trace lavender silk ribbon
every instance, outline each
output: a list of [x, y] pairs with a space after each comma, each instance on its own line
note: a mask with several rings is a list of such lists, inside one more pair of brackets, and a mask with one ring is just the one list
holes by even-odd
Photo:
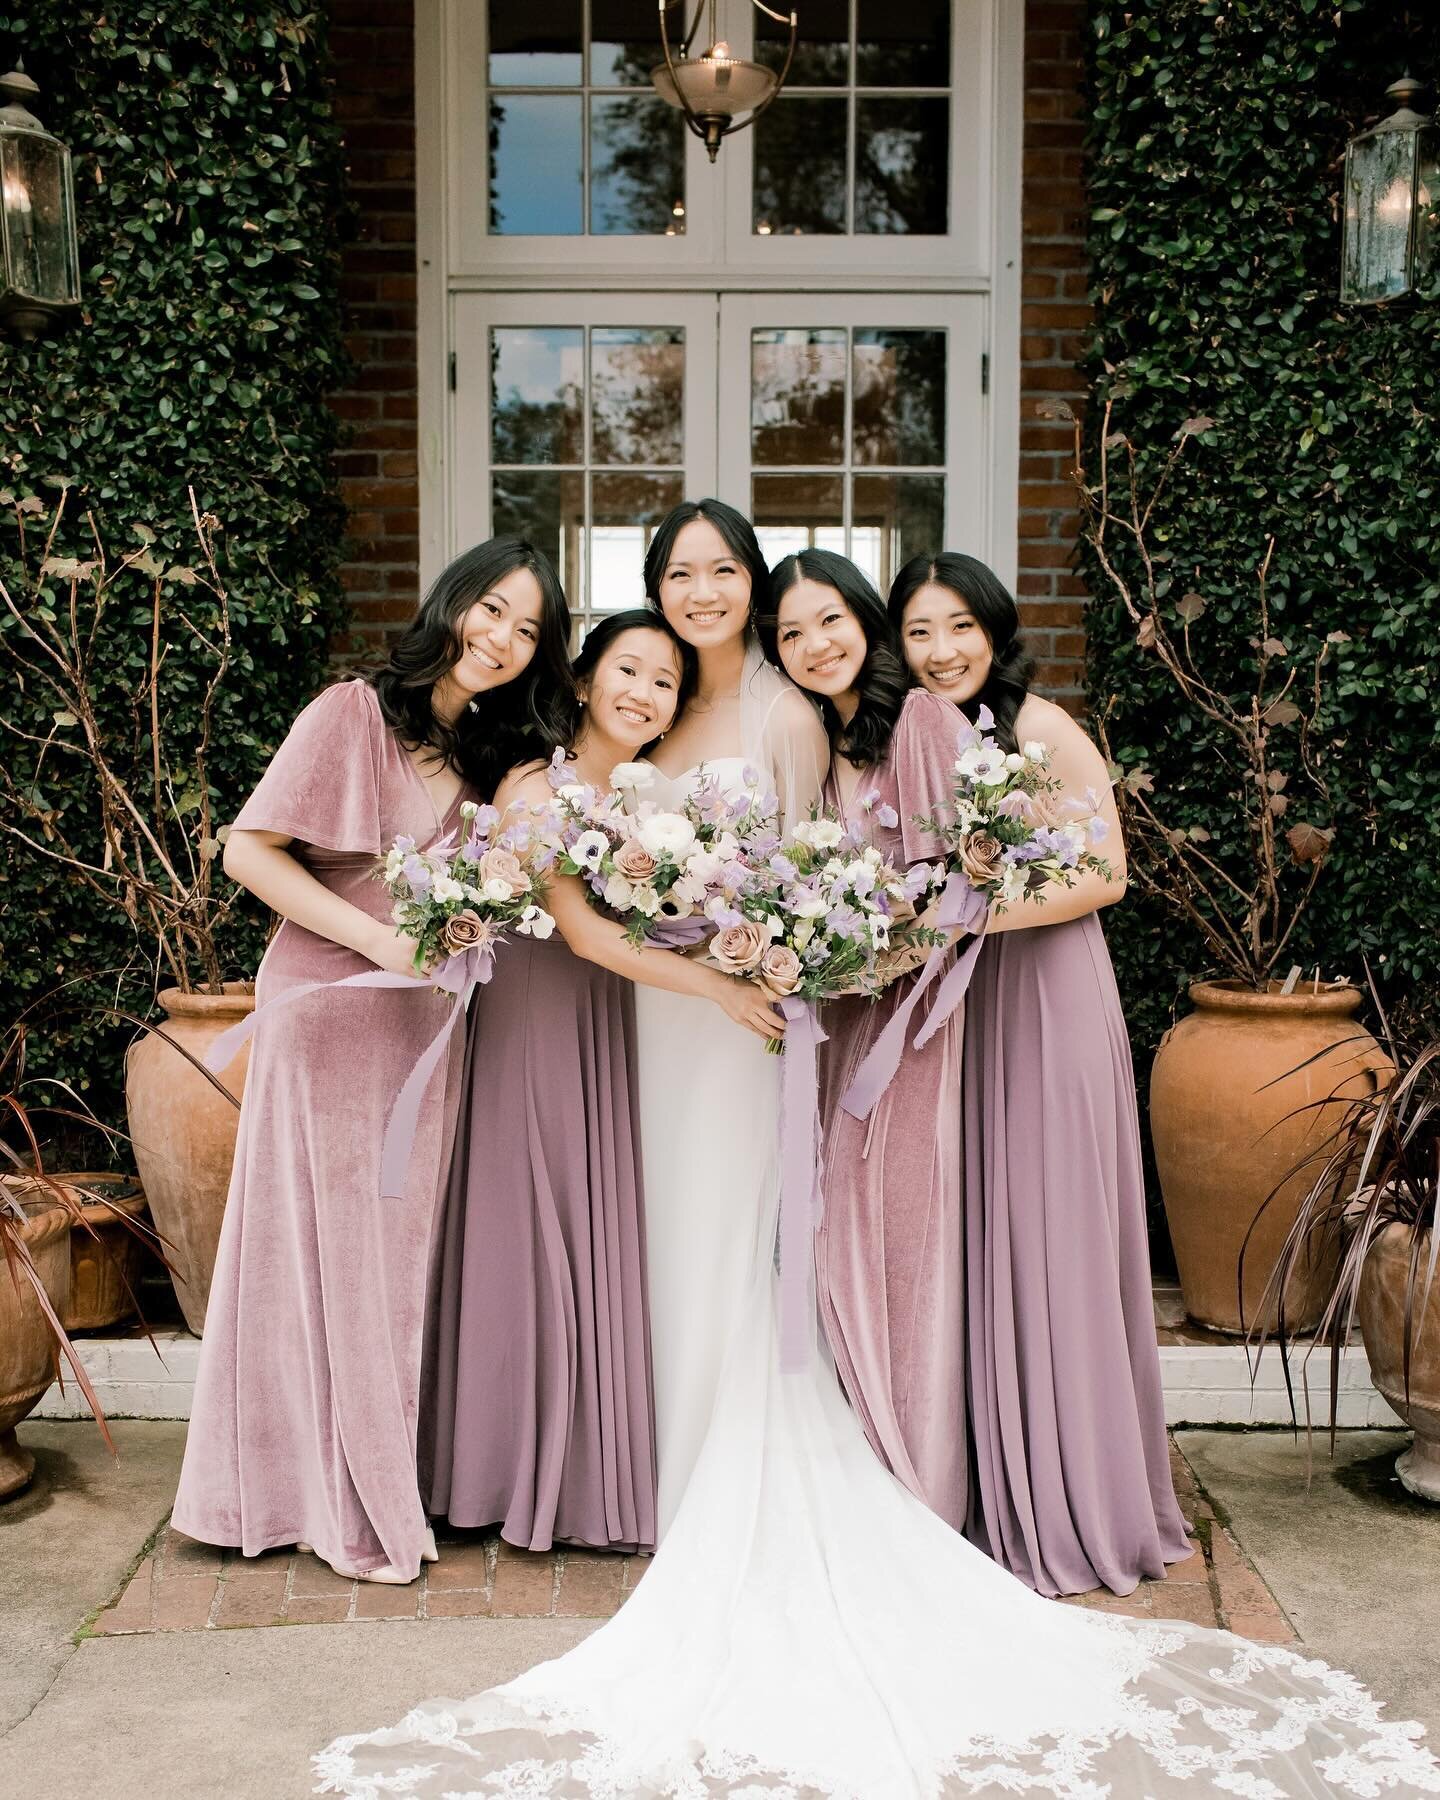
[[299, 985], [263, 1005], [215, 1040], [203, 1061], [206, 1068], [217, 1074], [227, 1067], [251, 1035], [262, 1016], [270, 1016], [291, 1003], [323, 990], [437, 988], [456, 996], [459, 1003], [449, 1008], [444, 1022], [411, 1071], [392, 1106], [382, 1144], [380, 1170], [381, 1197], [400, 1197], [418, 1129], [420, 1109], [428, 1083], [445, 1051], [458, 1019], [465, 1012], [474, 987], [488, 982], [493, 972], [493, 947], [484, 944], [450, 956], [427, 977], [415, 977], [377, 969], [331, 982], [312, 982]]
[[[983, 894], [954, 871], [948, 877], [937, 906], [936, 925], [945, 932], [959, 927], [975, 934], [945, 978], [914, 1041], [914, 1049], [922, 1048], [955, 1010], [968, 989], [984, 939], [989, 907]], [[878, 1036], [842, 1099], [842, 1109], [857, 1119], [867, 1119], [897, 1071], [917, 1005], [939, 972], [949, 945], [936, 944], [909, 993]]]
[[706, 917], [697, 914], [681, 918], [656, 918], [647, 928], [644, 947], [674, 949], [687, 948], [702, 942], [716, 931], [716, 926]]
[[801, 1372], [808, 1364], [813, 1311], [807, 1303], [813, 1231], [820, 1212], [817, 1048], [827, 1035], [821, 1030], [814, 1005], [792, 995], [777, 1002], [788, 1023], [782, 1063], [780, 1109], [781, 1185], [779, 1225], [779, 1310], [780, 1366], [783, 1373]]

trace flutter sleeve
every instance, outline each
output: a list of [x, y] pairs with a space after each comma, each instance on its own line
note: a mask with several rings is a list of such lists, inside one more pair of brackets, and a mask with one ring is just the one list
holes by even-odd
[[233, 822], [235, 829], [274, 832], [329, 852], [379, 855], [382, 850], [380, 808], [383, 735], [387, 731], [373, 688], [359, 680], [337, 684], [325, 690], [301, 712], [258, 784]]
[[914, 689], [907, 697], [897, 724], [890, 753], [895, 778], [904, 863], [941, 858], [944, 848], [938, 835], [917, 823], [917, 817], [933, 818], [949, 801], [954, 785], [954, 769], [961, 718], [955, 706], [923, 689]]

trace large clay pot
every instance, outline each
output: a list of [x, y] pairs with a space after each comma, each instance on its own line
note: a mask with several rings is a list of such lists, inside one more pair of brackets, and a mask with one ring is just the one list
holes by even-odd
[[[53, 1382], [52, 1338], [33, 1286], [22, 1274], [17, 1287], [6, 1269], [0, 1266], [0, 1499], [25, 1488], [33, 1474], [34, 1456], [17, 1442], [15, 1426], [27, 1416]], [[70, 1274], [70, 1214], [62, 1207], [43, 1199], [22, 1202], [29, 1220], [20, 1230], [54, 1311], [62, 1315], [68, 1301]]]
[[[157, 1032], [149, 1032], [132, 1043], [126, 1056], [126, 1101], [134, 1155], [187, 1325], [197, 1336], [202, 1333], [236, 1141], [239, 1111]], [[253, 987], [248, 983], [226, 983], [223, 995], [163, 990], [157, 999], [169, 1017], [161, 1029], [201, 1062], [216, 1038], [254, 1009]], [[238, 1103], [242, 1095], [249, 1051], [248, 1042], [217, 1077]]]
[[[1302, 1197], [1319, 1168], [1285, 1178], [1335, 1130], [1349, 1101], [1369, 1094], [1391, 1068], [1377, 1042], [1355, 1019], [1361, 992], [1345, 983], [1294, 993], [1258, 992], [1235, 980], [1192, 984], [1189, 992], [1196, 1009], [1165, 1034], [1152, 1066], [1149, 1115], [1163, 1197], [1187, 1313], [1199, 1324], [1233, 1334], [1258, 1324], [1262, 1295]], [[1301, 1329], [1318, 1321], [1335, 1263], [1319, 1255], [1299, 1265], [1286, 1297], [1287, 1327]], [[1243, 1321], [1238, 1286], [1240, 1249], [1266, 1198], [1278, 1188], [1246, 1250]]]
[[[1405, 1325], [1404, 1299], [1414, 1235], [1410, 1227], [1394, 1222], [1379, 1235], [1368, 1254], [1361, 1278], [1358, 1313], [1374, 1386], [1415, 1431], [1414, 1441], [1395, 1463], [1398, 1478], [1411, 1493], [1440, 1502], [1440, 1281], [1432, 1283], [1424, 1313], [1415, 1321], [1407, 1401], [1404, 1365]], [[1415, 1300], [1424, 1296], [1431, 1234], [1423, 1233]]]
[[[67, 1333], [105, 1329], [131, 1317], [137, 1310], [136, 1298], [148, 1250], [145, 1238], [122, 1222], [123, 1217], [137, 1221], [146, 1210], [146, 1197], [134, 1177], [86, 1170], [66, 1177], [66, 1184], [74, 1191], [82, 1222], [72, 1225], [70, 1302], [62, 1321]], [[101, 1197], [88, 1200], [87, 1193]]]

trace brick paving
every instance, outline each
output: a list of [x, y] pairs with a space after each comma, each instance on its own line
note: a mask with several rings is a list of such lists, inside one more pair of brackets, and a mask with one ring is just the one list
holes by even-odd
[[[281, 1549], [252, 1558], [197, 1543], [166, 1527], [118, 1597], [93, 1621], [92, 1632], [105, 1635], [460, 1617], [607, 1618], [617, 1611], [649, 1565], [645, 1557], [574, 1550], [530, 1554], [482, 1532], [440, 1532], [441, 1559], [406, 1588], [345, 1580], [312, 1555]], [[1123, 1599], [1101, 1589], [1066, 1602], [1137, 1617], [1174, 1618], [1227, 1628], [1256, 1641], [1292, 1642], [1297, 1636], [1263, 1579], [1199, 1490], [1189, 1466], [1172, 1441], [1171, 1458], [1177, 1493], [1194, 1529], [1192, 1557]]]

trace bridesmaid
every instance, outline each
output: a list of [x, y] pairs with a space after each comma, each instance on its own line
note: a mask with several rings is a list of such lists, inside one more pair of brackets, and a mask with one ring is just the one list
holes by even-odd
[[173, 1525], [187, 1535], [252, 1554], [303, 1541], [341, 1574], [397, 1584], [414, 1580], [427, 1547], [415, 1449], [426, 1268], [440, 1177], [454, 1118], [461, 1036], [425, 1097], [403, 1198], [381, 1198], [379, 1168], [383, 1125], [400, 1087], [446, 1015], [432, 991], [355, 989], [309, 994], [271, 1021], [263, 1009], [295, 986], [381, 969], [409, 974], [415, 943], [394, 930], [374, 862], [400, 834], [431, 842], [456, 828], [462, 801], [485, 797], [517, 759], [543, 751], [569, 695], [566, 603], [551, 566], [524, 540], [501, 537], [468, 552], [443, 572], [373, 683], [354, 679], [327, 689], [302, 712], [228, 834], [225, 870], [283, 917], [257, 975], [258, 1016]]
[[[462, 1119], [441, 1234], [422, 1387], [421, 1474], [429, 1509], [466, 1528], [499, 1522], [506, 1542], [543, 1552], [557, 1540], [601, 1548], [650, 1550], [655, 1544], [655, 1452], [634, 1069], [634, 991], [619, 972], [580, 958], [559, 939], [506, 943], [470, 1032]], [[662, 738], [695, 685], [696, 657], [653, 612], [639, 609], [610, 616], [592, 630], [573, 666], [578, 698], [568, 742], [571, 779], [606, 791], [611, 770]], [[545, 806], [552, 797], [543, 763], [512, 770], [495, 797], [498, 808]]]
[[[967, 1455], [963, 1377], [965, 1342], [960, 1120], [952, 1098], [959, 1076], [962, 1026], [957, 1012], [919, 1052], [909, 1049], [867, 1122], [843, 1112], [840, 1103], [861, 1063], [915, 979], [911, 974], [890, 983], [878, 1001], [856, 996], [828, 1004], [822, 1021], [829, 1038], [821, 1050], [822, 1218], [815, 1240], [819, 1313], [843, 1383], [877, 1454], [908, 1488], [958, 1530], [967, 1514]], [[767, 647], [797, 685], [820, 698], [833, 754], [822, 802], [900, 867], [939, 857], [941, 842], [915, 822], [944, 800], [955, 755], [957, 723], [952, 709], [913, 685], [884, 604], [861, 572], [844, 557], [810, 548], [782, 561], [772, 575], [774, 615], [764, 628]]]
[[1171, 1482], [1154, 1323], [1134, 1082], [1125, 1024], [1098, 914], [1125, 893], [1125, 854], [1104, 761], [1080, 726], [1061, 708], [1032, 694], [1015, 601], [986, 566], [965, 554], [912, 559], [895, 578], [888, 605], [915, 678], [973, 718], [988, 704], [1005, 750], [1036, 740], [1051, 753], [1051, 769], [1069, 796], [1099, 793], [1110, 832], [1100, 849], [1115, 878], [1082, 873], [1071, 886], [993, 916], [967, 1000], [963, 1071], [970, 1420], [975, 1473], [966, 1533], [1005, 1566], [1047, 1596], [1106, 1586], [1122, 1596], [1191, 1553]]

